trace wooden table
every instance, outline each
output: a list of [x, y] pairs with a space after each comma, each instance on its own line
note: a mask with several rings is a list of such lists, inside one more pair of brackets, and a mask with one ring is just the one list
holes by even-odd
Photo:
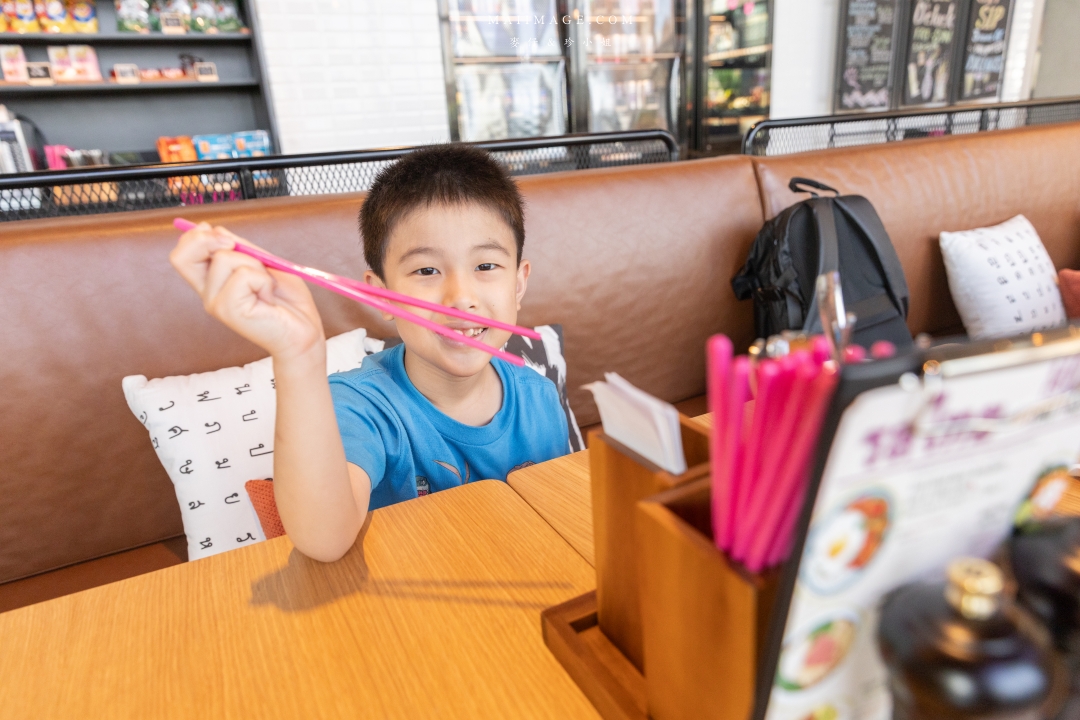
[[[594, 548], [592, 506], [588, 450], [579, 452], [519, 470], [510, 474], [507, 479], [508, 484], [584, 558], [590, 565], [594, 565]], [[712, 425], [712, 415], [707, 414], [692, 418], [709, 429]]]
[[481, 481], [373, 512], [362, 542], [338, 563], [320, 564], [299, 554], [284, 537], [0, 615], [0, 716], [15, 718], [178, 718], [505, 717], [596, 718], [596, 711], [542, 643], [540, 611], [596, 587], [593, 569], [504, 483]]

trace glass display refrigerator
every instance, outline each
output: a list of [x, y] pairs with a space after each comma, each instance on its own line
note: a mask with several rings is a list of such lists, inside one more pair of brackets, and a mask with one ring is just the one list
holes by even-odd
[[452, 140], [472, 141], [562, 134], [568, 132], [603, 132], [664, 128], [684, 143], [688, 135], [688, 109], [683, 105], [692, 76], [687, 71], [687, 29], [686, 0], [440, 0], [447, 93]]
[[698, 24], [699, 73], [695, 91], [692, 146], [700, 153], [708, 155], [739, 151], [742, 139], [753, 125], [769, 116], [772, 21], [771, 3], [767, 0], [698, 0], [700, 16]]
[[556, 0], [440, 0], [445, 75], [452, 140], [475, 141], [557, 135], [568, 132], [567, 81], [564, 33], [560, 23]]
[[571, 16], [571, 48], [574, 52], [572, 93], [575, 130], [586, 132], [606, 132], [642, 129], [665, 129], [681, 140], [682, 99], [684, 95], [683, 58], [685, 47], [686, 3], [681, 0], [579, 0]]

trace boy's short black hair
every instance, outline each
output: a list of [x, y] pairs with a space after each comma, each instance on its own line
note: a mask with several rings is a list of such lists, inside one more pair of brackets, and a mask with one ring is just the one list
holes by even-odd
[[476, 203], [498, 213], [514, 233], [517, 247], [517, 262], [521, 260], [525, 236], [523, 202], [517, 186], [504, 167], [485, 150], [464, 144], [442, 144], [423, 147], [404, 156], [378, 174], [361, 209], [359, 219], [365, 259], [370, 268], [381, 278], [387, 242], [396, 224], [412, 211], [435, 204], [455, 205]]

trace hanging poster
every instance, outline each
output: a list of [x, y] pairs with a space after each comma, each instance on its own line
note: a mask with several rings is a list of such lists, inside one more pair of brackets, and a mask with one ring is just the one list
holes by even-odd
[[897, 5], [898, 0], [848, 0], [845, 5], [841, 21], [839, 68], [837, 87], [834, 105], [836, 111], [868, 111], [888, 109], [890, 105], [892, 81], [892, 64]]
[[987, 99], [997, 99], [1000, 93], [1006, 53], [1008, 24], [1011, 8], [1011, 0], [974, 0], [965, 38], [966, 42], [960, 99], [964, 100]]
[[949, 97], [956, 43], [957, 24], [961, 4], [959, 0], [917, 0], [913, 3], [903, 82], [902, 105], [944, 104], [950, 101]]

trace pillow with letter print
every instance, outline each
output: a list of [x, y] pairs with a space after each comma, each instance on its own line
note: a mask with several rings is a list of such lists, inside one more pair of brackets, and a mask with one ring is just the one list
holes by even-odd
[[968, 335], [973, 339], [1001, 338], [1053, 328], [1065, 323], [1066, 319], [1054, 266], [1034, 227], [1022, 214], [996, 226], [959, 232], [941, 232], [939, 241], [947, 272], [950, 290]]
[[[124, 377], [122, 384], [128, 406], [148, 430], [153, 445], [174, 486], [180, 506], [188, 547], [189, 559], [193, 560], [266, 539], [244, 484], [250, 479], [272, 477], [275, 412], [275, 391], [271, 358], [266, 358], [241, 367], [233, 367], [205, 373], [148, 380], [143, 375]], [[365, 356], [382, 350], [385, 342], [367, 337], [362, 327], [327, 340], [327, 374], [350, 370], [360, 366]]]

